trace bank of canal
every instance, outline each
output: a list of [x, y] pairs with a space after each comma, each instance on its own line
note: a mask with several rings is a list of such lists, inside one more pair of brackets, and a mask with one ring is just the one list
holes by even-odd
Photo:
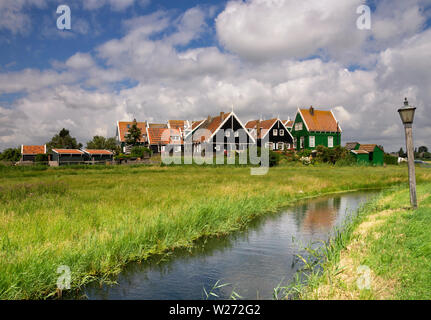
[[233, 284], [222, 288], [216, 291], [220, 298], [229, 298], [233, 288], [245, 299], [272, 299], [273, 291], [280, 283], [286, 284], [293, 278], [299, 266], [296, 257], [303, 245], [320, 240], [327, 241], [333, 228], [340, 225], [364, 203], [378, 193], [367, 191], [327, 196], [322, 198], [304, 200], [274, 215], [266, 215], [253, 221], [246, 230], [224, 237], [201, 240], [192, 250], [178, 250], [170, 256], [161, 258], [155, 257], [143, 263], [131, 263], [117, 278], [118, 285], [101, 287], [97, 284], [90, 284], [82, 292], [90, 299], [204, 299], [203, 288], [210, 289], [219, 280], [223, 283]]

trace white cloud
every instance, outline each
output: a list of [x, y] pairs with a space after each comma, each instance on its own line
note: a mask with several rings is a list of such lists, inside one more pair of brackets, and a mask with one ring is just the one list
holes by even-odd
[[[270, 1], [256, 0], [247, 2], [230, 2], [217, 19], [218, 38], [229, 51], [225, 52], [216, 46], [182, 49], [183, 45], [204, 36], [208, 30], [209, 8], [193, 7], [177, 17], [161, 10], [150, 15], [130, 19], [124, 22], [125, 35], [96, 47], [91, 53], [77, 52], [63, 62], [56, 62], [50, 70], [27, 69], [18, 72], [0, 73], [0, 93], [26, 92], [25, 96], [15, 101], [12, 108], [0, 107], [0, 148], [21, 143], [43, 143], [63, 127], [68, 127], [81, 142], [86, 142], [95, 134], [115, 135], [114, 128], [116, 120], [136, 118], [151, 121], [164, 121], [170, 118], [198, 119], [230, 110], [233, 104], [237, 114], [245, 121], [257, 117], [293, 117], [298, 107], [332, 108], [343, 129], [343, 139], [382, 144], [395, 151], [404, 143], [397, 109], [402, 103], [404, 96], [408, 96], [411, 103], [418, 107], [415, 137], [417, 144], [427, 144], [431, 130], [431, 77], [430, 73], [431, 30], [422, 31], [419, 23], [414, 27], [403, 26], [401, 32], [384, 31], [378, 21], [396, 21], [398, 13], [391, 14], [378, 7], [373, 19], [379, 39], [366, 39], [355, 30], [357, 1], [328, 1], [325, 6], [319, 1], [303, 2], [294, 9], [291, 1]], [[367, 69], [349, 70], [349, 65], [341, 55], [357, 48], [359, 42], [359, 51], [348, 58], [360, 64], [368, 60]], [[299, 59], [322, 50], [330, 54], [310, 59]], [[401, 15], [425, 14], [415, 9], [409, 14], [406, 9]], [[315, 28], [310, 28], [306, 22], [313, 17]], [[289, 45], [282, 41], [286, 36], [290, 39]], [[414, 5], [420, 7], [421, 3], [416, 1]], [[393, 6], [401, 6], [398, 0]]]

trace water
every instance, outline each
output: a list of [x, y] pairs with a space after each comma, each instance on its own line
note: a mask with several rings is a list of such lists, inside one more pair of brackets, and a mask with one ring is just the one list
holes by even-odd
[[335, 226], [339, 226], [347, 216], [355, 212], [359, 206], [373, 196], [375, 192], [359, 192], [314, 199], [301, 202], [274, 215], [267, 215], [252, 222], [248, 229], [225, 237], [209, 239], [199, 242], [193, 250], [180, 250], [166, 258], [154, 258], [141, 264], [131, 263], [117, 278], [118, 285], [99, 287], [97, 283], [87, 286], [84, 291], [89, 299], [201, 299], [205, 297], [203, 288], [210, 290], [218, 279], [222, 283], [230, 283], [231, 285], [215, 291], [221, 298], [229, 298], [233, 289], [245, 299], [272, 299], [273, 290], [279, 283], [286, 284], [292, 279], [299, 265], [294, 255], [300, 252], [301, 244], [305, 245], [318, 240], [327, 240]]

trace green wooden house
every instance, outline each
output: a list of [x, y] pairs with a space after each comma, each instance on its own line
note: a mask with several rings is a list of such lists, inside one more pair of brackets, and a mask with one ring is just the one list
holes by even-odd
[[369, 158], [369, 154], [367, 151], [361, 150], [356, 150], [352, 149], [351, 152], [355, 159], [356, 159], [357, 163], [362, 164], [366, 164], [370, 163]]
[[294, 138], [294, 145], [297, 151], [305, 149], [314, 150], [317, 146], [322, 145], [326, 147], [331, 148], [341, 145], [341, 135], [342, 131], [332, 111], [316, 110], [312, 107], [308, 109], [298, 109], [297, 113], [294, 120], [291, 133]]
[[[366, 154], [368, 157], [368, 163], [372, 164], [373, 165], [383, 165], [384, 163], [384, 150], [379, 146], [375, 144], [358, 144], [352, 152], [352, 153], [356, 158], [359, 162], [363, 162]], [[358, 152], [358, 151], [360, 151], [360, 157]], [[356, 155], [355, 153], [356, 150]]]

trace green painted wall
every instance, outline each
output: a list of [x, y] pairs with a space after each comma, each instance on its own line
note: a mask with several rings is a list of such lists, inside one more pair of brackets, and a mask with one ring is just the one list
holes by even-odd
[[[300, 141], [301, 137], [304, 137], [304, 149], [314, 150], [318, 145], [322, 145], [328, 148], [328, 137], [333, 136], [333, 147], [340, 146], [341, 144], [341, 133], [319, 132], [309, 132], [306, 127], [299, 113], [297, 113], [291, 132], [293, 137], [297, 139], [296, 149], [300, 151]], [[310, 147], [310, 136], [315, 136], [315, 147]], [[302, 123], [302, 130], [298, 131], [295, 130], [295, 125], [298, 123]]]
[[376, 146], [373, 153], [372, 158], [372, 163], [375, 165], [383, 165], [384, 163], [384, 152], [380, 148]]
[[356, 154], [352, 153], [352, 154], [355, 158], [357, 161], [357, 163], [369, 163], [369, 155], [367, 154]]

